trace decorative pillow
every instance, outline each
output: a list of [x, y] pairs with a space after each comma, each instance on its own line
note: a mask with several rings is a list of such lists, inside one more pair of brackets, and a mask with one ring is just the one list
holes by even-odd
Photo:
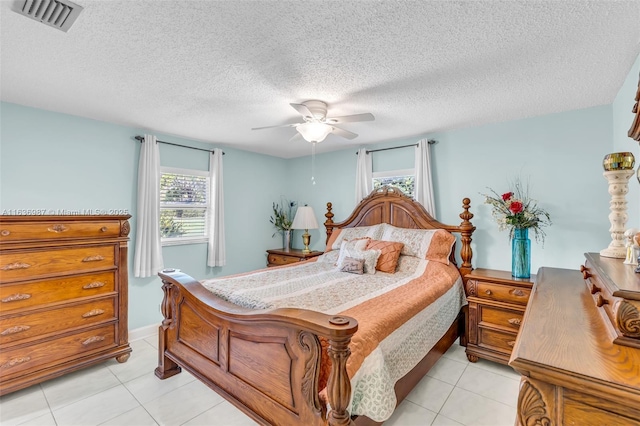
[[357, 259], [350, 257], [345, 257], [345, 258], [340, 269], [341, 272], [345, 272], [357, 274], [363, 275], [364, 271], [364, 267], [365, 259]]
[[456, 240], [455, 236], [447, 231], [440, 229], [435, 231], [425, 257], [426, 259], [439, 262], [449, 266], [449, 258]]
[[370, 240], [365, 248], [368, 250], [380, 250], [381, 254], [376, 265], [376, 270], [389, 273], [395, 273], [397, 267], [400, 254], [404, 244], [400, 242], [374, 240]]
[[334, 229], [329, 239], [325, 252], [333, 250], [339, 250], [341, 247], [342, 240], [352, 240], [367, 237], [373, 239], [380, 239], [383, 227], [381, 223], [377, 225], [349, 228]]
[[377, 261], [381, 253], [380, 250], [358, 250], [349, 246], [349, 242], [343, 241], [340, 251], [340, 253], [337, 264], [338, 270], [342, 269], [344, 261], [348, 256], [357, 259], [364, 259], [364, 273], [369, 274], [375, 274]]
[[[421, 259], [425, 259], [437, 261], [449, 265], [448, 257], [456, 238], [450, 233], [441, 229], [435, 230], [399, 228], [388, 224], [385, 224], [381, 240], [401, 242], [404, 243], [401, 254], [417, 257]], [[436, 244], [431, 248], [432, 240]]]

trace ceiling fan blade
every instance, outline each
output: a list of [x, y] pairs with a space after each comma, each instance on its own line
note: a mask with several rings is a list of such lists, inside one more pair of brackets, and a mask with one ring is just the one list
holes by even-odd
[[299, 113], [304, 117], [314, 118], [314, 116], [307, 106], [303, 104], [298, 104], [290, 103], [291, 106]]
[[350, 140], [355, 138], [359, 135], [358, 134], [345, 130], [335, 126], [333, 126], [332, 125], [333, 129], [332, 133], [334, 134]]
[[273, 126], [269, 126], [252, 128], [251, 130], [257, 130], [273, 128], [293, 127], [295, 127], [300, 124], [303, 124], [301, 123], [294, 123], [292, 124], [279, 125]]
[[375, 121], [375, 117], [370, 113], [364, 113], [358, 114], [343, 116], [335, 117], [327, 117], [326, 122], [330, 124], [336, 124], [350, 122]]

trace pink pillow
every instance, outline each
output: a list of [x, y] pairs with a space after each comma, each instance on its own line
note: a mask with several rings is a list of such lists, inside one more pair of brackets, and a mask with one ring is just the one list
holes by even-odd
[[456, 239], [454, 235], [447, 231], [439, 229], [432, 236], [425, 258], [434, 261], [449, 265], [449, 259]]
[[366, 250], [380, 250], [381, 254], [376, 265], [376, 269], [382, 272], [391, 273], [395, 273], [397, 267], [400, 254], [404, 244], [400, 242], [396, 242], [375, 240], [370, 240], [366, 247]]

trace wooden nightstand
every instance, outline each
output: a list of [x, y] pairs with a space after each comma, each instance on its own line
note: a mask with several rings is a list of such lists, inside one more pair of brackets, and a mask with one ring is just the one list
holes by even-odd
[[283, 249], [271, 249], [267, 251], [268, 267], [283, 265], [307, 260], [309, 259], [323, 254], [323, 252], [317, 251], [313, 251], [309, 253], [303, 253], [302, 250], [296, 249], [285, 250]]
[[468, 360], [475, 363], [479, 358], [483, 358], [504, 364], [508, 363], [516, 339], [535, 279], [535, 274], [528, 279], [516, 279], [511, 276], [511, 272], [485, 269], [476, 269], [466, 276], [464, 281], [468, 304], [468, 310], [466, 330], [467, 334], [467, 345], [466, 352]]

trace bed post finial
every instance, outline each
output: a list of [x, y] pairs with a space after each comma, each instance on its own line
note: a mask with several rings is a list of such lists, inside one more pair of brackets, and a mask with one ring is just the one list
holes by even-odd
[[473, 270], [471, 261], [473, 254], [471, 244], [472, 239], [471, 236], [475, 228], [470, 221], [474, 216], [469, 210], [470, 206], [470, 199], [464, 197], [462, 206], [464, 210], [459, 216], [463, 220], [460, 225], [461, 240], [462, 246], [460, 253], [462, 261], [462, 264], [460, 270], [463, 276], [465, 275]]
[[331, 212], [332, 208], [332, 204], [331, 202], [327, 202], [327, 213], [324, 214], [327, 219], [324, 224], [326, 228], [326, 235], [327, 235], [326, 239], [325, 244], [328, 242], [333, 230], [333, 220], [334, 214]]

